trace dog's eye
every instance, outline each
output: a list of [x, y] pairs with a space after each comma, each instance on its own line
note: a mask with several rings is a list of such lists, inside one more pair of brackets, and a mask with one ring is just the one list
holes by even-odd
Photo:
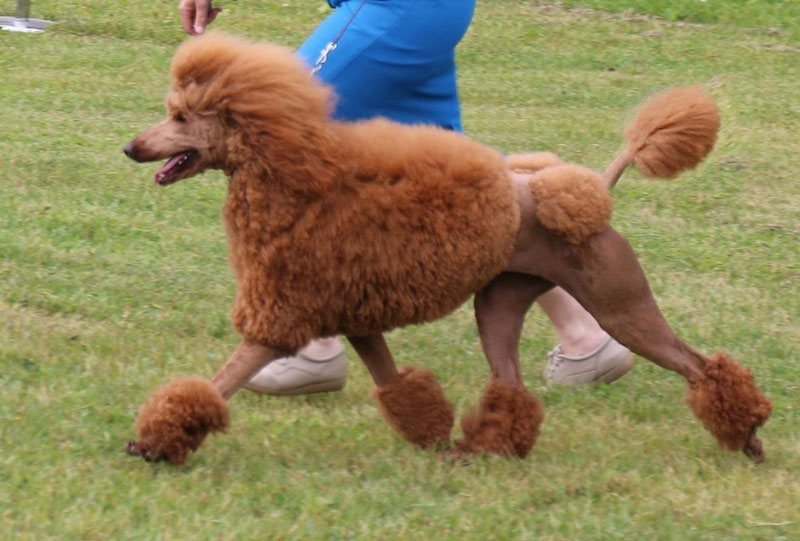
[[179, 122], [186, 122], [186, 117], [182, 114], [184, 113], [177, 113], [173, 114], [173, 119]]

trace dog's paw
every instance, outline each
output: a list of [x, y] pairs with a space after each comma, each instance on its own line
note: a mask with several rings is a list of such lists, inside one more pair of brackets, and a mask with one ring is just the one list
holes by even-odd
[[507, 456], [525, 457], [529, 453], [538, 437], [540, 426], [545, 416], [541, 400], [523, 387], [512, 386], [492, 378], [487, 385], [478, 407], [464, 416], [461, 422], [464, 438], [456, 442], [455, 451], [462, 454], [482, 452]]
[[424, 448], [436, 448], [449, 445], [450, 433], [455, 420], [453, 407], [446, 398], [434, 374], [427, 369], [405, 366], [399, 370], [400, 378], [395, 382], [374, 389], [373, 395], [377, 400], [381, 411], [389, 424], [406, 439]]
[[704, 368], [702, 378], [689, 384], [687, 403], [706, 428], [717, 440], [721, 446], [732, 451], [742, 451], [756, 461], [763, 460], [764, 453], [761, 443], [755, 436], [756, 429], [764, 424], [771, 414], [772, 404], [759, 390], [750, 371], [739, 364], [724, 352], [718, 352], [710, 357]]
[[189, 453], [197, 449], [208, 433], [226, 429], [229, 423], [229, 416], [226, 402], [214, 386], [206, 380], [199, 378], [184, 378], [175, 380], [156, 390], [147, 402], [140, 408], [136, 423], [136, 430], [140, 440], [128, 442], [126, 449], [129, 454], [141, 457], [148, 461], [167, 460], [176, 464], [184, 463]]
[[755, 436], [756, 432], [754, 428], [748, 441], [743, 448], [743, 453], [757, 463], [762, 463], [765, 459], [765, 455], [761, 441]]
[[166, 456], [152, 447], [142, 440], [136, 441], [137, 440], [130, 440], [127, 444], [125, 448], [126, 453], [132, 456], [137, 456], [141, 457], [148, 462], [158, 462], [166, 458]]

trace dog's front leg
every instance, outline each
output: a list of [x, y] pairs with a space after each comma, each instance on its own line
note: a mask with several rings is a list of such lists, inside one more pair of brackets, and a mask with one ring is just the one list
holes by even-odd
[[226, 400], [247, 383], [260, 369], [276, 359], [291, 355], [291, 351], [283, 351], [251, 340], [245, 339], [237, 348], [232, 356], [213, 378], [211, 382]]
[[244, 340], [211, 382], [201, 378], [184, 378], [176, 379], [158, 389], [140, 409], [136, 422], [136, 430], [140, 440], [128, 442], [127, 451], [130, 455], [140, 456], [148, 461], [166, 460], [181, 465], [190, 452], [198, 448], [208, 433], [225, 430], [230, 422], [226, 401], [262, 367], [271, 361], [287, 353], [249, 340]]
[[376, 384], [373, 394], [385, 419], [404, 438], [424, 448], [445, 446], [449, 444], [450, 432], [454, 423], [454, 408], [447, 400], [433, 373], [426, 369], [404, 366], [398, 372], [391, 354], [381, 333], [369, 336], [347, 337], [367, 367]]

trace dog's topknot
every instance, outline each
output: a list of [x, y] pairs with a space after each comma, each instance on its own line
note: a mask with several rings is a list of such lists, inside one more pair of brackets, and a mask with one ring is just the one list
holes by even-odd
[[686, 169], [694, 168], [713, 149], [720, 124], [720, 120], [718, 108], [708, 93], [699, 86], [671, 89], [653, 97], [641, 107], [626, 128], [625, 135], [628, 141], [628, 153], [642, 173], [648, 177], [673, 178]]
[[[331, 113], [333, 101], [330, 89], [312, 78], [309, 68], [288, 48], [268, 43], [253, 43], [215, 31], [184, 41], [174, 56], [171, 68], [173, 83], [169, 99], [173, 105], [201, 112], [226, 112], [236, 117], [260, 118], [269, 121], [278, 118], [318, 119]], [[289, 107], [294, 115], [276, 114], [275, 108], [281, 108], [284, 114]]]

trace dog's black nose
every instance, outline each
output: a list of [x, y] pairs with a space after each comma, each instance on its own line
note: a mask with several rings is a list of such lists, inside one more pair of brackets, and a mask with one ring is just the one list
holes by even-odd
[[124, 146], [123, 151], [127, 157], [134, 159], [133, 155], [134, 153], [134, 149], [133, 142], [131, 141]]

